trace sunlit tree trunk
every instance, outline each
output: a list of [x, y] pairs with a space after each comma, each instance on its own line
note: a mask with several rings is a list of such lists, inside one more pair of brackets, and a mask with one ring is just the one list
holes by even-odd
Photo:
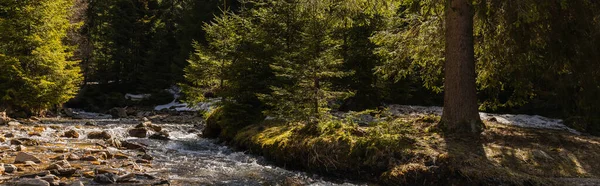
[[474, 50], [473, 25], [473, 7], [470, 0], [447, 0], [446, 9], [446, 46], [445, 79], [444, 86], [445, 90], [444, 97], [444, 106], [441, 127], [448, 132], [465, 133], [479, 133], [483, 130], [483, 125], [479, 117], [476, 92], [476, 80]]

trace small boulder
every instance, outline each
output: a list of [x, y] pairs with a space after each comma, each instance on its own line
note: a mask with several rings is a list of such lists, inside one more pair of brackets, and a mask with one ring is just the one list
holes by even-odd
[[149, 121], [144, 121], [134, 127], [136, 128], [149, 128], [154, 131], [157, 132], [158, 132], [162, 131], [162, 127], [158, 126], [159, 125], [154, 125]]
[[150, 160], [151, 162], [154, 158], [151, 156], [147, 154], [144, 154], [141, 158], [145, 160]]
[[126, 109], [124, 108], [115, 107], [115, 108], [110, 109], [109, 112], [111, 116], [112, 114], [112, 117], [116, 119], [121, 118], [126, 118], [128, 117]]
[[64, 154], [51, 158], [51, 160], [67, 160], [68, 157], [65, 155]]
[[16, 127], [21, 126], [21, 123], [16, 121], [10, 121], [6, 124], [9, 126]]
[[95, 176], [94, 171], [88, 171], [86, 172], [82, 172], [82, 176], [86, 178], [94, 178]]
[[4, 135], [4, 137], [9, 138], [13, 138], [14, 136], [14, 134], [12, 133], [8, 133]]
[[135, 161], [137, 162], [135, 163], [149, 164], [151, 163], [151, 161], [143, 159], [139, 159]]
[[17, 145], [15, 149], [17, 151], [25, 151], [26, 149], [26, 147], [22, 145]]
[[3, 175], [5, 172], [4, 164], [0, 163], [0, 175]]
[[54, 170], [63, 169], [60, 165], [54, 164], [49, 165], [46, 169], [47, 170]]
[[62, 160], [51, 164], [46, 170], [61, 169], [66, 168], [70, 168], [71, 166], [71, 164], [66, 160]]
[[96, 174], [101, 174], [110, 173], [116, 175], [120, 174], [119, 173], [119, 170], [115, 169], [101, 168], [99, 169], [94, 170], [96, 171]]
[[81, 159], [80, 157], [75, 154], [69, 154], [67, 158], [67, 160], [72, 161], [77, 161]]
[[111, 136], [108, 132], [104, 131], [94, 131], [89, 133], [88, 134], [88, 139], [99, 139], [108, 140], [108, 139], [112, 138], [112, 134]]
[[6, 142], [6, 138], [2, 136], [0, 136], [0, 142], [2, 143]]
[[95, 182], [102, 184], [113, 184], [117, 182], [118, 178], [119, 177], [114, 174], [110, 173], [106, 173], [104, 174], [96, 175], [94, 179]]
[[77, 171], [77, 169], [73, 168], [64, 168], [62, 169], [55, 169], [50, 171], [52, 174], [63, 177], [72, 177]]
[[41, 137], [42, 136], [41, 133], [37, 132], [29, 132], [28, 135], [31, 136], [36, 136]]
[[108, 159], [108, 156], [106, 152], [100, 152], [96, 154], [99, 158], [100, 159], [104, 160]]
[[97, 123], [94, 121], [89, 121], [84, 124], [86, 126], [97, 126]]
[[68, 130], [70, 131], [66, 131], [62, 137], [69, 138], [79, 138], [79, 136], [80, 136], [78, 132], [74, 130]]
[[135, 180], [136, 176], [134, 173], [128, 173], [118, 177], [117, 182], [131, 182]]
[[38, 140], [27, 138], [21, 138], [17, 139], [12, 139], [11, 141], [11, 145], [18, 145], [33, 146], [37, 146], [41, 144]]
[[83, 161], [98, 161], [98, 158], [97, 158], [93, 156], [86, 156], [80, 159]]
[[106, 139], [105, 144], [112, 146], [116, 148], [120, 148], [122, 147], [122, 143], [121, 141], [114, 138], [112, 138], [107, 140]]
[[49, 174], [43, 177], [38, 178], [48, 182], [49, 184], [54, 186], [58, 186], [59, 184], [60, 179], [56, 176], [51, 174]]
[[15, 139], [11, 139], [10, 142], [11, 145], [21, 145], [24, 143], [20, 141], [21, 140]]
[[121, 141], [122, 147], [123, 147], [129, 150], [132, 150], [145, 149], [145, 146], [142, 145], [138, 143], [134, 142], [125, 141]]
[[145, 128], [133, 128], [135, 129], [130, 129], [128, 132], [129, 135], [133, 137], [144, 138], [147, 136], [148, 130]]
[[18, 169], [15, 165], [9, 164], [4, 164], [3, 169], [4, 167], [4, 172], [7, 173], [15, 173]]
[[113, 158], [118, 159], [127, 159], [130, 157], [126, 155], [121, 153], [116, 153], [118, 154], [114, 154], [113, 157]]
[[31, 178], [23, 178], [25, 179], [21, 179], [14, 185], [19, 186], [50, 186], [50, 183], [46, 181], [41, 179]]
[[155, 133], [150, 136], [149, 135], [149, 139], [164, 140], [170, 140], [169, 135], [167, 132], [163, 131], [161, 132]]
[[71, 182], [70, 186], [86, 186], [82, 183], [84, 182], [78, 181], [76, 181], [72, 183]]
[[16, 163], [14, 164], [25, 163], [27, 161], [31, 161], [35, 163], [41, 163], [41, 160], [38, 158], [30, 154], [23, 152], [19, 152], [16, 157], [14, 162]]
[[25, 161], [25, 165], [27, 166], [34, 167], [38, 165], [34, 162], [32, 161]]

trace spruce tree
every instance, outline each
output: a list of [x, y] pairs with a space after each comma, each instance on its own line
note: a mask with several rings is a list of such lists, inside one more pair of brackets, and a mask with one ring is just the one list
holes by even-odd
[[70, 9], [73, 5], [73, 1], [69, 0], [14, 1], [2, 0], [0, 4], [0, 42], [0, 66], [5, 72], [1, 73], [0, 90], [1, 107], [18, 112], [38, 112], [63, 103], [67, 101], [77, 93], [81, 77], [78, 61], [70, 60], [73, 48], [68, 46], [63, 43], [69, 29], [73, 26], [69, 21]]

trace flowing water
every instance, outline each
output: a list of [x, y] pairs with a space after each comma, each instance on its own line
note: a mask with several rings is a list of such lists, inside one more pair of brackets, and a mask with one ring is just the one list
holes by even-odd
[[[191, 124], [157, 124], [170, 133], [170, 140], [166, 141], [143, 138], [128, 137], [127, 131], [135, 126], [136, 121], [106, 120], [96, 120], [98, 126], [81, 126], [85, 121], [63, 121], [43, 122], [49, 124], [61, 126], [53, 129], [49, 128], [38, 137], [31, 137], [25, 131], [6, 128], [0, 132], [12, 131], [16, 137], [24, 137], [33, 138], [45, 142], [47, 146], [64, 146], [72, 151], [77, 148], [83, 148], [76, 144], [86, 143], [94, 143], [98, 141], [87, 139], [87, 134], [92, 131], [106, 131], [116, 138], [139, 143], [147, 145], [148, 149], [146, 153], [154, 157], [151, 169], [147, 169], [145, 172], [158, 178], [168, 180], [171, 185], [255, 185], [259, 186], [266, 185], [356, 185], [356, 183], [350, 183], [346, 181], [334, 178], [326, 178], [311, 174], [288, 170], [271, 164], [262, 157], [251, 155], [236, 151], [216, 141], [198, 137], [198, 133], [191, 129], [200, 130]], [[76, 129], [81, 135], [78, 139], [69, 139], [56, 137], [59, 132]], [[8, 146], [7, 142], [0, 145]], [[95, 183], [87, 180], [90, 185]], [[109, 147], [109, 149], [117, 150]]]

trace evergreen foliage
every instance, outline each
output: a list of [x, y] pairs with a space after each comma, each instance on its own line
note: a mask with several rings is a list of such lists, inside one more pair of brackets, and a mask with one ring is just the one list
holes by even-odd
[[73, 54], [72, 47], [68, 46], [63, 42], [67, 35], [67, 31], [74, 26], [69, 20], [73, 0], [59, 0], [23, 1], [1, 0], [0, 5], [0, 70], [0, 107], [9, 111], [29, 114], [42, 111], [61, 104], [67, 101], [77, 93], [81, 78], [78, 62], [70, 59]]

